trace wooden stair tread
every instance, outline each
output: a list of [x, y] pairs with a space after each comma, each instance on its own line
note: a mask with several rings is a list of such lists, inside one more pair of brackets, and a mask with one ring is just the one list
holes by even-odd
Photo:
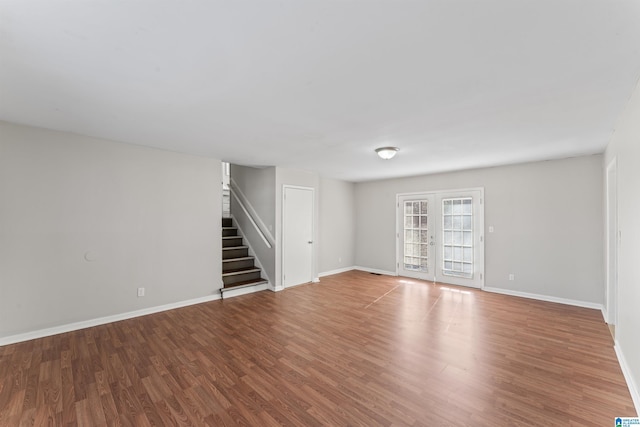
[[236, 275], [246, 273], [251, 273], [260, 272], [261, 270], [260, 268], [256, 267], [247, 267], [249, 268], [232, 269], [227, 271], [223, 271], [222, 275], [223, 277], [228, 276]]
[[242, 257], [223, 259], [222, 262], [227, 262], [240, 261], [256, 259], [252, 256], [245, 256], [247, 257]]
[[223, 248], [222, 271], [223, 286], [221, 293], [233, 289], [246, 288], [258, 285], [266, 284], [269, 282], [262, 278], [262, 269], [255, 264], [256, 257], [249, 254], [249, 246], [244, 244], [244, 237], [234, 225], [231, 219], [223, 220], [222, 227], [222, 250]]

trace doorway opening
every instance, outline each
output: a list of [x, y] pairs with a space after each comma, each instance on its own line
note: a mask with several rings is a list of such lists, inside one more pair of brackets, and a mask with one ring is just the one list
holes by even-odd
[[404, 194], [398, 194], [397, 199], [397, 275], [451, 284], [480, 288], [484, 286], [484, 218], [483, 189], [472, 189]]
[[617, 159], [615, 158], [607, 165], [606, 174], [606, 303], [607, 319], [612, 335], [615, 340], [615, 326], [617, 323], [617, 316], [618, 296], [617, 292], [618, 278], [618, 252], [619, 232], [618, 228], [617, 173]]
[[283, 244], [282, 261], [283, 283], [284, 288], [312, 282], [314, 277], [314, 196], [315, 192], [313, 188], [284, 185], [283, 194], [282, 240]]

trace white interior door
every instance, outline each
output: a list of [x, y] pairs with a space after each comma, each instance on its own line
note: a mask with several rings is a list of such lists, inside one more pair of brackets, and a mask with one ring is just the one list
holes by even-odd
[[283, 284], [285, 288], [313, 281], [313, 245], [314, 228], [313, 224], [314, 202], [314, 190], [310, 188], [284, 186], [283, 191]]
[[398, 256], [397, 269], [399, 275], [451, 284], [481, 288], [484, 282], [484, 215], [482, 201], [482, 189], [466, 190], [404, 195], [398, 195]]

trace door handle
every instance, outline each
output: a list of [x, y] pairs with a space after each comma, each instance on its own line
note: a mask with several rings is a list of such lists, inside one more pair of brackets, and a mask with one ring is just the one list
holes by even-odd
[[308, 244], [312, 244], [314, 242], [312, 241], [308, 241]]

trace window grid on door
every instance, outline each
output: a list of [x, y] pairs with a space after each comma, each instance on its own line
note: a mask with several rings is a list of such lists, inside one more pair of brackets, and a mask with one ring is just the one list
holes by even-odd
[[450, 198], [442, 200], [443, 242], [442, 241], [443, 257], [443, 274], [460, 277], [472, 278], [473, 274], [473, 217], [472, 198]]
[[429, 242], [427, 221], [428, 219], [428, 203], [425, 199], [415, 201], [404, 201], [404, 251], [403, 258], [404, 268], [408, 270], [428, 272], [428, 248]]

